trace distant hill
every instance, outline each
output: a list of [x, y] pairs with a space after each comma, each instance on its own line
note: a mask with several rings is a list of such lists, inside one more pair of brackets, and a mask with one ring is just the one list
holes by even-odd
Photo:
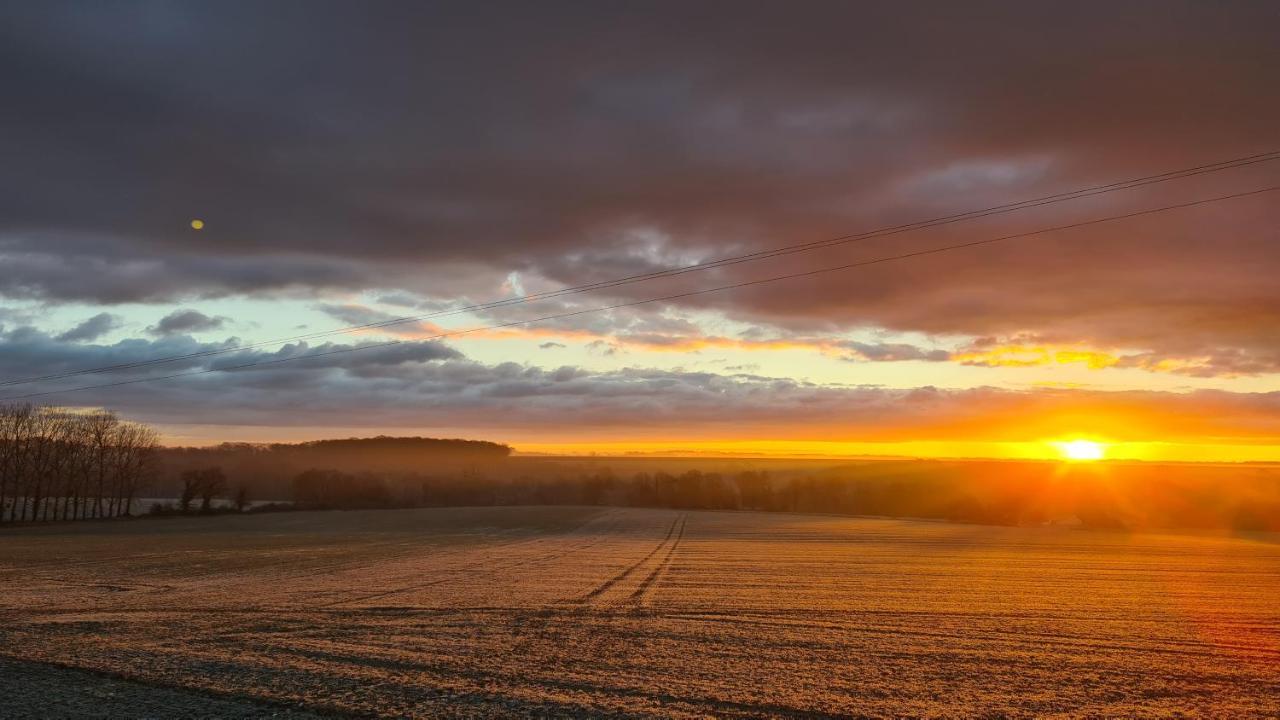
[[372, 438], [354, 438], [321, 440], [292, 444], [278, 443], [265, 446], [270, 452], [309, 457], [344, 458], [358, 458], [363, 462], [371, 458], [392, 461], [408, 461], [443, 458], [486, 459], [506, 458], [513, 450], [507, 445], [477, 440], [410, 437], [377, 436]]

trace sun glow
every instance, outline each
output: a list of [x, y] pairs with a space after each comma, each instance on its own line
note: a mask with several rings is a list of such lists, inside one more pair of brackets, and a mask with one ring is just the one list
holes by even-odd
[[1076, 462], [1101, 460], [1105, 455], [1105, 446], [1101, 443], [1088, 440], [1079, 439], [1054, 443], [1065, 460]]

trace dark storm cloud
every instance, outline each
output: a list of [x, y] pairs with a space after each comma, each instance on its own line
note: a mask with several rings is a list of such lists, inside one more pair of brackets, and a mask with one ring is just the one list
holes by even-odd
[[[115, 303], [223, 295], [381, 288], [398, 300], [492, 299], [512, 270], [529, 283], [583, 283], [763, 247], [799, 242], [1269, 149], [1280, 121], [1280, 6], [1268, 2], [971, 3], [965, 4], [735, 3], [731, 12], [700, 3], [642, 5], [259, 2], [10, 3], [0, 13], [0, 157], [0, 292], [13, 297]], [[1275, 354], [1280, 307], [1273, 279], [1280, 271], [1280, 202], [1265, 198], [1061, 238], [914, 261], [857, 273], [681, 301], [747, 321], [806, 331], [868, 326], [935, 333], [1007, 335], [1025, 331], [1179, 358], [1214, 355], [1245, 369]], [[1032, 228], [1089, 213], [1275, 182], [1276, 170], [1253, 169], [1222, 180], [976, 225], [966, 231], [896, 238], [799, 261], [752, 265], [614, 292], [632, 298], [961, 239]]]
[[221, 329], [225, 323], [226, 319], [222, 317], [212, 317], [193, 309], [176, 310], [165, 316], [153, 326], [148, 328], [148, 332], [154, 335], [162, 336], [203, 332]]
[[122, 320], [117, 316], [110, 313], [103, 312], [89, 318], [57, 336], [58, 341], [67, 342], [92, 341], [119, 327]]

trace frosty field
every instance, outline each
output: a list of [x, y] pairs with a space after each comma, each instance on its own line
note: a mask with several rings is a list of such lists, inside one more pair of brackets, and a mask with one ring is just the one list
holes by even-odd
[[634, 717], [779, 716], [1274, 717], [1280, 715], [1280, 537], [1108, 533], [1062, 528], [1017, 528], [808, 515], [587, 508], [514, 507], [280, 514], [74, 524], [0, 530], [0, 716], [320, 716], [469, 717], [605, 715]]

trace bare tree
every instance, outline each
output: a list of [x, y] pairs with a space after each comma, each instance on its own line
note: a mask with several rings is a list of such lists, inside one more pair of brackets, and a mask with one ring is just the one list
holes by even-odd
[[16, 519], [19, 500], [24, 490], [22, 484], [25, 477], [25, 463], [27, 456], [27, 445], [32, 434], [32, 417], [36, 409], [30, 404], [0, 406], [0, 521], [4, 520], [6, 508], [10, 512], [9, 517], [11, 521]]
[[205, 470], [200, 494], [201, 502], [201, 512], [210, 512], [213, 499], [223, 497], [227, 492], [227, 483], [225, 475], [220, 467], [213, 467]]
[[133, 501], [140, 486], [150, 478], [154, 471], [156, 451], [158, 447], [157, 434], [153, 429], [134, 423], [121, 423], [114, 427], [108, 482], [111, 494], [109, 507], [112, 516], [126, 515], [131, 512]]
[[101, 517], [103, 513], [103, 497], [106, 487], [108, 464], [108, 455], [111, 451], [111, 444], [118, 419], [112, 414], [103, 412], [91, 415], [86, 418], [88, 436], [87, 440], [89, 449], [93, 456], [93, 465], [95, 472], [94, 502], [91, 513], [92, 517]]
[[87, 413], [67, 409], [26, 405], [0, 405], [0, 521], [33, 521], [126, 515], [139, 488], [153, 477], [156, 465], [157, 436], [152, 429], [132, 423], [122, 423], [113, 415], [103, 411]]
[[207, 512], [211, 509], [213, 499], [226, 495], [227, 489], [227, 483], [225, 475], [220, 467], [211, 467], [207, 468], [187, 470], [181, 474], [182, 489], [179, 501], [179, 510], [184, 513], [189, 512], [192, 502], [198, 497], [201, 501], [201, 512]]
[[182, 487], [179, 499], [179, 508], [180, 512], [185, 513], [189, 512], [191, 504], [199, 494], [203, 470], [186, 470], [180, 476]]
[[244, 512], [250, 503], [250, 491], [248, 485], [243, 482], [239, 482], [236, 487], [233, 501], [235, 507], [238, 512]]

